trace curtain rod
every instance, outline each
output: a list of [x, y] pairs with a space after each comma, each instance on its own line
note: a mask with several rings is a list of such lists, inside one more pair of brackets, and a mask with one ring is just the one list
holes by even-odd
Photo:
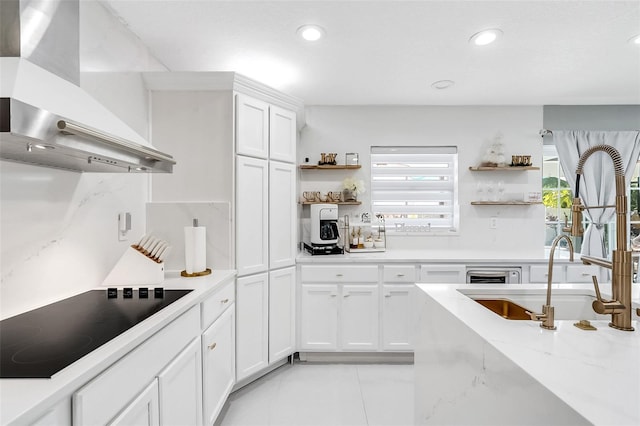
[[[539, 132], [540, 136], [543, 137], [549, 135], [553, 135], [553, 131], [546, 129], [541, 129]], [[640, 130], [632, 130], [635, 131], [640, 132]]]

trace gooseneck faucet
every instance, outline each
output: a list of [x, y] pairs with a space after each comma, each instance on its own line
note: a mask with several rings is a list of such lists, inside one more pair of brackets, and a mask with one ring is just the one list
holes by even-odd
[[574, 249], [573, 244], [569, 236], [563, 234], [556, 237], [553, 241], [551, 247], [548, 268], [548, 283], [546, 297], [546, 304], [542, 306], [542, 314], [529, 312], [528, 313], [533, 321], [542, 321], [540, 327], [551, 330], [555, 330], [556, 329], [554, 321], [554, 308], [551, 304], [551, 291], [553, 272], [554, 254], [557, 244], [564, 238], [567, 242], [571, 261], [573, 262], [573, 255]]
[[[630, 331], [634, 330], [631, 324], [632, 314], [632, 253], [628, 248], [628, 237], [626, 220], [628, 205], [626, 193], [624, 166], [619, 152], [614, 148], [608, 145], [597, 145], [586, 150], [579, 159], [576, 172], [576, 187], [572, 210], [573, 215], [572, 236], [581, 236], [583, 232], [582, 223], [582, 210], [592, 208], [604, 208], [615, 207], [616, 219], [616, 248], [612, 253], [612, 260], [583, 255], [581, 259], [584, 264], [592, 264], [612, 270], [612, 300], [603, 300], [600, 295], [597, 278], [593, 276], [593, 281], [596, 292], [597, 300], [593, 302], [592, 307], [597, 314], [611, 314], [610, 326], [619, 330]], [[580, 203], [579, 192], [580, 177], [583, 173], [583, 167], [586, 160], [594, 153], [600, 151], [608, 154], [613, 162], [615, 174], [615, 189], [616, 193], [615, 206], [585, 206]]]

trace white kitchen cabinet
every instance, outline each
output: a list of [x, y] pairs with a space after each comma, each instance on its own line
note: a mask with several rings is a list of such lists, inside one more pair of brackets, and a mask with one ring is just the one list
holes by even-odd
[[[175, 320], [130, 352], [84, 386], [74, 393], [72, 406], [73, 418], [73, 424], [79, 425], [94, 424], [106, 424], [133, 404], [147, 389], [152, 379], [156, 384], [156, 401], [158, 397], [156, 376], [168, 366], [200, 333], [200, 311], [199, 306], [194, 306]], [[190, 390], [191, 395], [196, 390]]]
[[300, 329], [300, 349], [323, 351], [376, 351], [379, 347], [379, 310], [378, 265], [343, 265], [303, 265], [300, 270], [301, 280], [301, 289], [299, 317]]
[[156, 379], [146, 388], [121, 412], [108, 424], [115, 426], [121, 425], [124, 426], [136, 425], [155, 426], [160, 426], [159, 415], [158, 379]]
[[[416, 265], [410, 264], [406, 265], [383, 265], [381, 288], [381, 346], [384, 351], [408, 351], [413, 350], [412, 339], [416, 318], [413, 299], [416, 277]], [[451, 270], [446, 269], [444, 274], [450, 274]], [[441, 275], [436, 278], [434, 274], [433, 279], [443, 279]], [[435, 273], [438, 269], [430, 271]]]
[[[529, 271], [529, 283], [548, 283], [548, 265], [531, 265]], [[552, 283], [560, 283], [565, 282], [565, 269], [563, 265], [555, 264], [552, 268]]]
[[378, 349], [378, 332], [379, 328], [378, 311], [378, 285], [377, 284], [348, 284], [342, 285], [341, 298], [341, 304], [339, 314], [340, 318], [339, 322], [340, 344], [341, 349], [346, 351], [353, 350], [361, 350], [374, 351]]
[[236, 379], [240, 381], [264, 370], [270, 365], [285, 358], [295, 351], [295, 267], [283, 269], [255, 275], [241, 277], [237, 279], [236, 320]]
[[240, 276], [267, 271], [269, 265], [268, 256], [269, 242], [268, 238], [269, 214], [269, 181], [268, 177], [269, 171], [268, 161], [242, 156], [236, 156], [236, 268]]
[[271, 161], [269, 175], [269, 265], [271, 269], [275, 269], [295, 265], [295, 260], [297, 253], [296, 243], [297, 239], [296, 227], [292, 225], [298, 222], [296, 204], [297, 197], [296, 192], [296, 169], [294, 164]]
[[269, 344], [269, 362], [270, 364], [291, 355], [295, 350], [295, 294], [296, 278], [295, 267], [288, 268], [270, 272], [269, 277], [269, 330], [268, 334]]
[[237, 278], [236, 299], [236, 377], [239, 381], [267, 367], [269, 363], [269, 337], [268, 332], [269, 310], [269, 276], [267, 272], [255, 275]]
[[600, 278], [604, 275], [602, 272], [602, 268], [595, 266], [578, 263], [579, 264], [566, 264], [566, 282], [571, 283], [592, 283], [592, 276], [595, 275], [600, 283], [606, 281]]
[[300, 304], [300, 348], [308, 350], [337, 350], [338, 346], [338, 284], [301, 284]]
[[415, 285], [411, 284], [383, 284], [382, 299], [382, 313], [381, 317], [382, 327], [382, 346], [383, 350], [396, 351], [402, 351], [413, 350], [412, 337], [415, 330], [415, 324], [417, 320], [413, 300]]
[[269, 104], [260, 100], [241, 94], [236, 94], [236, 115], [235, 119], [236, 139], [236, 154], [244, 155], [266, 159], [269, 155]]
[[234, 322], [235, 308], [232, 304], [202, 335], [203, 373], [203, 385], [204, 419], [206, 425], [213, 425], [223, 406], [235, 382], [235, 331]]
[[295, 112], [275, 106], [270, 106], [269, 135], [269, 155], [271, 159], [289, 163], [296, 163], [296, 143], [297, 137], [296, 120], [296, 116]]
[[466, 283], [466, 265], [422, 265], [420, 269], [420, 277], [419, 282], [424, 283]]
[[158, 384], [160, 416], [160, 424], [165, 425], [202, 425], [202, 361], [200, 337], [196, 337], [163, 371], [158, 374]]
[[383, 272], [382, 281], [385, 283], [416, 283], [416, 267], [413, 263], [409, 265], [383, 265]]
[[307, 350], [332, 351], [338, 350], [345, 351], [376, 351], [378, 347], [379, 324], [378, 315], [378, 284], [301, 284], [300, 333], [300, 349]]

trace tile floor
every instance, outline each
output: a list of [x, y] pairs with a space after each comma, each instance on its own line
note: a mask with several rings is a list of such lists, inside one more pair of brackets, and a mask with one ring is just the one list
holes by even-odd
[[391, 425], [404, 426], [413, 424], [414, 406], [413, 365], [401, 364], [340, 364], [296, 362], [292, 365], [285, 365], [234, 393], [229, 398], [216, 424], [220, 426], [257, 425], [271, 426], [276, 425], [347, 425], [351, 426], [366, 425]]

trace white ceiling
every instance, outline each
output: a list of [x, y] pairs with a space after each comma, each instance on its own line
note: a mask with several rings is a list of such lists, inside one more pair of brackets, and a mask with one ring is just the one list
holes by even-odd
[[[306, 105], [372, 105], [376, 104], [445, 105], [640, 104], [640, 46], [627, 42], [631, 37], [640, 33], [640, 0], [625, 1], [321, 1], [105, 0], [104, 4], [126, 24], [167, 68], [173, 71], [235, 71], [302, 99]], [[468, 41], [471, 35], [485, 28], [500, 28], [505, 35], [495, 43], [484, 47], [473, 46]], [[321, 25], [326, 31], [326, 38], [310, 44], [296, 36], [297, 27], [309, 23]], [[455, 86], [445, 90], [432, 89], [431, 82], [444, 79], [455, 80]]]

